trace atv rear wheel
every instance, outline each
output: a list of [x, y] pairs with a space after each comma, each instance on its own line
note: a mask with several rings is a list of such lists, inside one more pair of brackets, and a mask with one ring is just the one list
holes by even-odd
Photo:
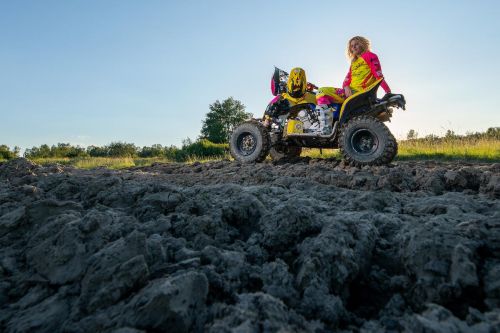
[[354, 166], [375, 165], [381, 165], [390, 163], [397, 154], [397, 143], [394, 137], [383, 123], [377, 119], [367, 116], [361, 116], [350, 119], [342, 128], [339, 139], [339, 147], [342, 155], [347, 163]]
[[271, 147], [270, 151], [270, 155], [272, 159], [276, 161], [282, 159], [286, 159], [299, 157], [302, 151], [302, 147], [294, 146], [284, 146], [278, 145], [280, 146], [275, 146]]
[[270, 138], [268, 130], [260, 123], [256, 121], [247, 121], [236, 127], [232, 133], [230, 140], [230, 152], [233, 158], [238, 161], [243, 163], [260, 162], [264, 160], [269, 153], [270, 145]]

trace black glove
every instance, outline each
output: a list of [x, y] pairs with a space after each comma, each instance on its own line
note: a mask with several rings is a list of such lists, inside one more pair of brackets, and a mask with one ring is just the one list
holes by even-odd
[[268, 105], [266, 109], [264, 114], [269, 116], [272, 117], [276, 117], [289, 111], [290, 107], [290, 104], [288, 100], [281, 98], [279, 100], [274, 103]]

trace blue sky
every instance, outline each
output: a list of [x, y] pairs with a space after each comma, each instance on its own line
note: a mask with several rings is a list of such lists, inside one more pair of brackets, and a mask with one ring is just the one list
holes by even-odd
[[398, 1], [232, 1], [218, 0], [204, 1], [74, 0], [46, 1], [1, 0], [0, 8], [0, 144], [27, 148], [45, 143], [50, 145], [65, 142], [82, 145], [104, 145], [114, 141], [132, 142], [139, 146], [156, 144], [179, 146], [184, 138], [197, 139], [209, 104], [233, 96], [244, 104], [249, 112], [260, 118], [271, 97], [269, 82], [275, 65], [286, 70], [298, 66], [305, 69], [309, 80], [320, 86], [340, 86], [349, 66], [345, 54], [346, 40], [355, 35], [367, 36], [372, 42], [373, 50], [380, 58], [384, 74], [393, 91], [403, 93], [407, 100], [407, 111], [397, 111], [388, 126], [398, 138], [404, 138], [409, 129], [414, 129], [422, 136], [430, 133], [441, 135], [449, 129], [461, 134], [500, 125], [500, 114], [495, 89], [500, 77], [499, 45], [500, 25], [500, 1], [421, 1], [413, 3]]

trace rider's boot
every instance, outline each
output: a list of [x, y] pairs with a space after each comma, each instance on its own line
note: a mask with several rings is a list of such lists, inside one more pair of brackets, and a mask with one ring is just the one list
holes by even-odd
[[318, 113], [318, 118], [320, 126], [319, 128], [319, 132], [324, 135], [328, 135], [331, 133], [332, 129], [331, 124], [332, 124], [333, 116], [332, 111], [333, 111], [328, 105], [324, 104], [323, 105], [319, 104], [316, 108], [319, 114]]

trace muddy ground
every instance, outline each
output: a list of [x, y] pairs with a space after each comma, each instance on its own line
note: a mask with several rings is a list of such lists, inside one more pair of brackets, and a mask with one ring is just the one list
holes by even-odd
[[227, 161], [198, 164], [164, 164], [114, 171], [105, 169], [83, 170], [56, 165], [43, 167], [20, 158], [0, 165], [0, 332], [13, 332], [276, 332], [500, 332], [500, 164], [480, 164], [417, 162], [400, 162], [389, 166], [357, 168], [348, 167], [337, 161], [302, 158], [294, 161], [245, 165]]

